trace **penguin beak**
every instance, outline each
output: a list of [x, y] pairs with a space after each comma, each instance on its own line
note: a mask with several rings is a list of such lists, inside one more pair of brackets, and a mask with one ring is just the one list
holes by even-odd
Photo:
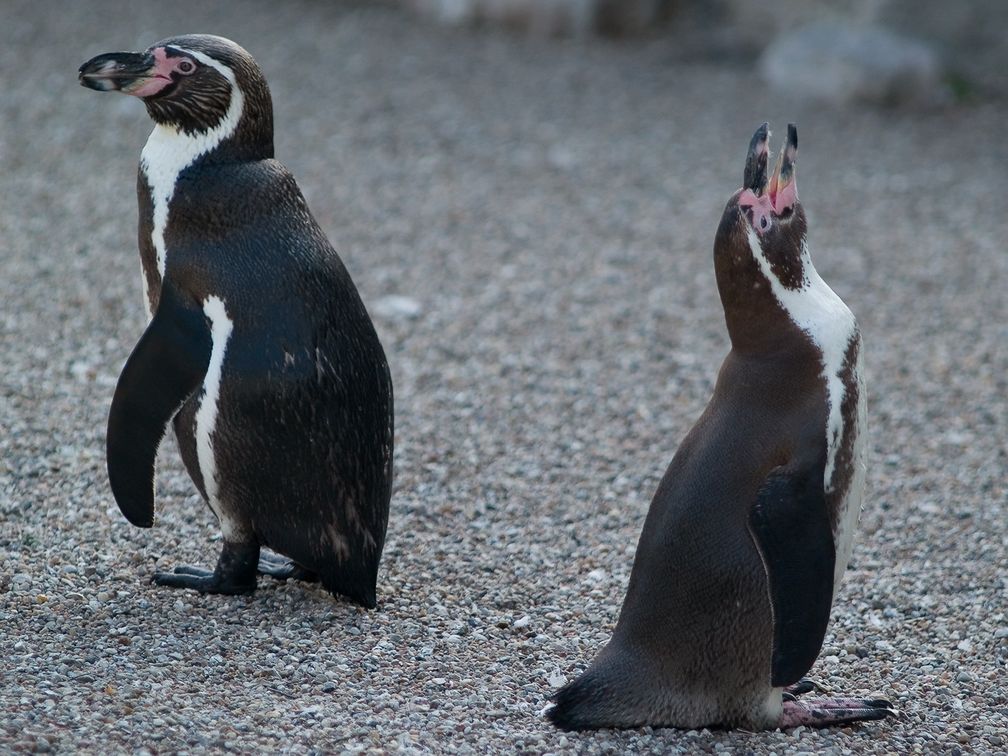
[[79, 70], [79, 81], [83, 86], [99, 91], [119, 91], [139, 97], [144, 97], [159, 91], [171, 82], [171, 77], [157, 71], [157, 62], [151, 53], [116, 52], [99, 55], [84, 63]]
[[756, 131], [752, 138], [747, 155], [744, 174], [743, 189], [750, 189], [757, 197], [761, 196], [767, 184], [768, 142], [770, 133], [768, 123], [764, 122]]
[[797, 200], [795, 177], [795, 163], [797, 148], [797, 132], [795, 124], [789, 124], [786, 142], [782, 146], [774, 171], [767, 179], [767, 165], [770, 133], [768, 123], [763, 123], [756, 131], [750, 143], [746, 161], [743, 186], [738, 196], [739, 206], [751, 227], [761, 235], [773, 227], [773, 219], [782, 217], [793, 211]]
[[795, 124], [789, 124], [786, 142], [782, 146], [774, 171], [769, 181], [768, 192], [769, 198], [775, 214], [779, 216], [786, 211], [793, 208], [797, 198], [795, 175], [794, 169], [797, 149], [797, 132]]

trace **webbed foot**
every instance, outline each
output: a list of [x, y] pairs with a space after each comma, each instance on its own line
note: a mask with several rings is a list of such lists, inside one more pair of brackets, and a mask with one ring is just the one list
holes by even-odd
[[794, 698], [795, 694], [784, 693], [783, 710], [779, 726], [782, 730], [800, 726], [820, 728], [860, 721], [879, 720], [897, 714], [891, 702], [882, 698], [865, 699], [859, 698], [816, 698], [801, 702]]
[[306, 582], [319, 582], [318, 574], [300, 565], [288, 558], [270, 551], [262, 551], [259, 557], [257, 570], [259, 574], [265, 575], [278, 580], [296, 579]]
[[156, 572], [152, 579], [155, 584], [175, 588], [186, 588], [206, 593], [233, 595], [253, 592], [256, 586], [256, 566], [259, 554], [259, 547], [257, 543], [231, 543], [225, 542], [216, 567], [213, 571], [186, 565], [176, 567], [172, 572]]

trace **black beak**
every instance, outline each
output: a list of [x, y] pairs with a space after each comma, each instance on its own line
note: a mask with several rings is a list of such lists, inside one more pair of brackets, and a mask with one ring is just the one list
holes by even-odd
[[116, 52], [99, 55], [84, 63], [79, 70], [79, 81], [83, 86], [100, 91], [120, 90], [128, 94], [137, 89], [152, 78], [155, 74], [154, 69], [155, 60], [150, 53]]
[[744, 174], [743, 189], [751, 189], [758, 197], [762, 194], [767, 184], [768, 178], [767, 174], [769, 126], [765, 121], [756, 131], [752, 138], [747, 155]]

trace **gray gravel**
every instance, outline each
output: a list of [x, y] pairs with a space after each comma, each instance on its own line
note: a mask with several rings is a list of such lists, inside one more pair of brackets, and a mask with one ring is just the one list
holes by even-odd
[[[624, 43], [571, 43], [425, 27], [392, 8], [313, 2], [224, 4], [131, 2], [47, 3], [6, 0], [0, 30], [0, 346], [0, 750], [200, 751], [204, 750], [542, 752], [1005, 752], [1008, 747], [1008, 503], [1006, 499], [1008, 324], [1005, 182], [1008, 104], [986, 101], [928, 111], [835, 110], [767, 94], [751, 66], [683, 56], [676, 36]], [[104, 469], [104, 422], [117, 374], [144, 325], [136, 250], [134, 170], [150, 122], [135, 100], [81, 90], [76, 65], [99, 51], [142, 48], [158, 38], [189, 30], [222, 33], [249, 47], [267, 72], [277, 104], [277, 155], [290, 166], [374, 311], [397, 384], [397, 479], [376, 612], [357, 609], [305, 584], [264, 581], [251, 597], [202, 596], [152, 587], [148, 576], [179, 563], [213, 564], [219, 545], [213, 516], [197, 498], [171, 442], [161, 452], [158, 525], [142, 532], [123, 520], [109, 494]], [[841, 691], [889, 694], [903, 713], [897, 720], [824, 732], [557, 732], [538, 717], [551, 690], [581, 671], [612, 630], [649, 498], [675, 447], [706, 402], [727, 343], [712, 273], [711, 244], [724, 201], [738, 183], [748, 135], [764, 119], [799, 122], [802, 135], [799, 178], [819, 270], [856, 312], [864, 328], [872, 401], [873, 457], [861, 536], [814, 676]]]

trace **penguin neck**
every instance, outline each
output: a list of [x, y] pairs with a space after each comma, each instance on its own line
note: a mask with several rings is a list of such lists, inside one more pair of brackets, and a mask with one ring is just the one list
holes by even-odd
[[751, 254], [745, 264], [718, 267], [718, 282], [733, 350], [765, 359], [773, 359], [787, 352], [792, 361], [796, 352], [814, 361], [818, 380], [824, 385], [827, 407], [827, 461], [824, 477], [825, 490], [831, 491], [840, 440], [844, 438], [846, 424], [843, 413], [845, 399], [851, 391], [857, 392], [859, 363], [858, 356], [860, 336], [855, 318], [842, 300], [824, 281], [813, 266], [804, 234], [800, 238], [800, 252], [785, 283], [775, 275], [775, 265], [764, 255], [757, 234], [749, 228], [747, 238]]
[[227, 113], [212, 127], [190, 133], [173, 124], [156, 123], [141, 154], [140, 168], [150, 191], [152, 218], [151, 242], [155, 252], [156, 276], [150, 276], [159, 282], [164, 279], [167, 256], [165, 237], [170, 205], [175, 192], [179, 176], [186, 170], [205, 165], [247, 162], [273, 158], [272, 116], [268, 92], [263, 103], [259, 97], [253, 98], [252, 107], [246, 107], [246, 99], [240, 88], [234, 85]]
[[735, 351], [774, 353], [786, 347], [796, 334], [820, 349], [845, 349], [855, 325], [849, 309], [818, 274], [812, 262], [804, 231], [789, 241], [789, 250], [782, 251], [779, 244], [766, 253], [757, 232], [747, 227], [738, 240], [745, 245], [741, 250], [736, 246], [716, 253], [716, 276], [730, 339]]
[[[141, 155], [141, 164], [153, 188], [170, 186], [181, 171], [197, 162], [224, 162], [248, 159], [244, 154], [250, 151], [248, 143], [258, 141], [240, 137], [245, 136], [245, 98], [240, 88], [233, 86], [227, 110], [214, 125], [202, 129], [190, 131], [182, 128], [179, 124], [155, 120], [155, 126], [148, 138]], [[270, 153], [273, 148], [270, 140]]]
[[782, 280], [778, 273], [778, 264], [768, 258], [763, 252], [756, 232], [749, 228], [747, 238], [754, 262], [760, 271], [758, 276], [778, 311], [811, 339], [822, 352], [844, 352], [857, 327], [853, 315], [841, 299], [826, 283], [817, 272], [812, 262], [806, 238], [803, 233], [798, 242], [798, 254], [787, 267], [787, 278]]
[[771, 284], [762, 273], [756, 260], [747, 255], [728, 264], [716, 266], [716, 277], [727, 329], [733, 351], [740, 355], [753, 356], [763, 356], [770, 359], [808, 344], [808, 339], [801, 331], [775, 295]]
[[202, 52], [190, 49], [187, 53], [215, 70], [227, 83], [227, 108], [221, 114], [219, 101], [164, 101], [154, 98], [144, 100], [147, 110], [155, 125], [143, 153], [144, 157], [180, 166], [176, 173], [198, 161], [205, 163], [238, 162], [273, 158], [273, 129], [272, 102], [268, 86], [257, 69], [239, 61], [231, 67]]

